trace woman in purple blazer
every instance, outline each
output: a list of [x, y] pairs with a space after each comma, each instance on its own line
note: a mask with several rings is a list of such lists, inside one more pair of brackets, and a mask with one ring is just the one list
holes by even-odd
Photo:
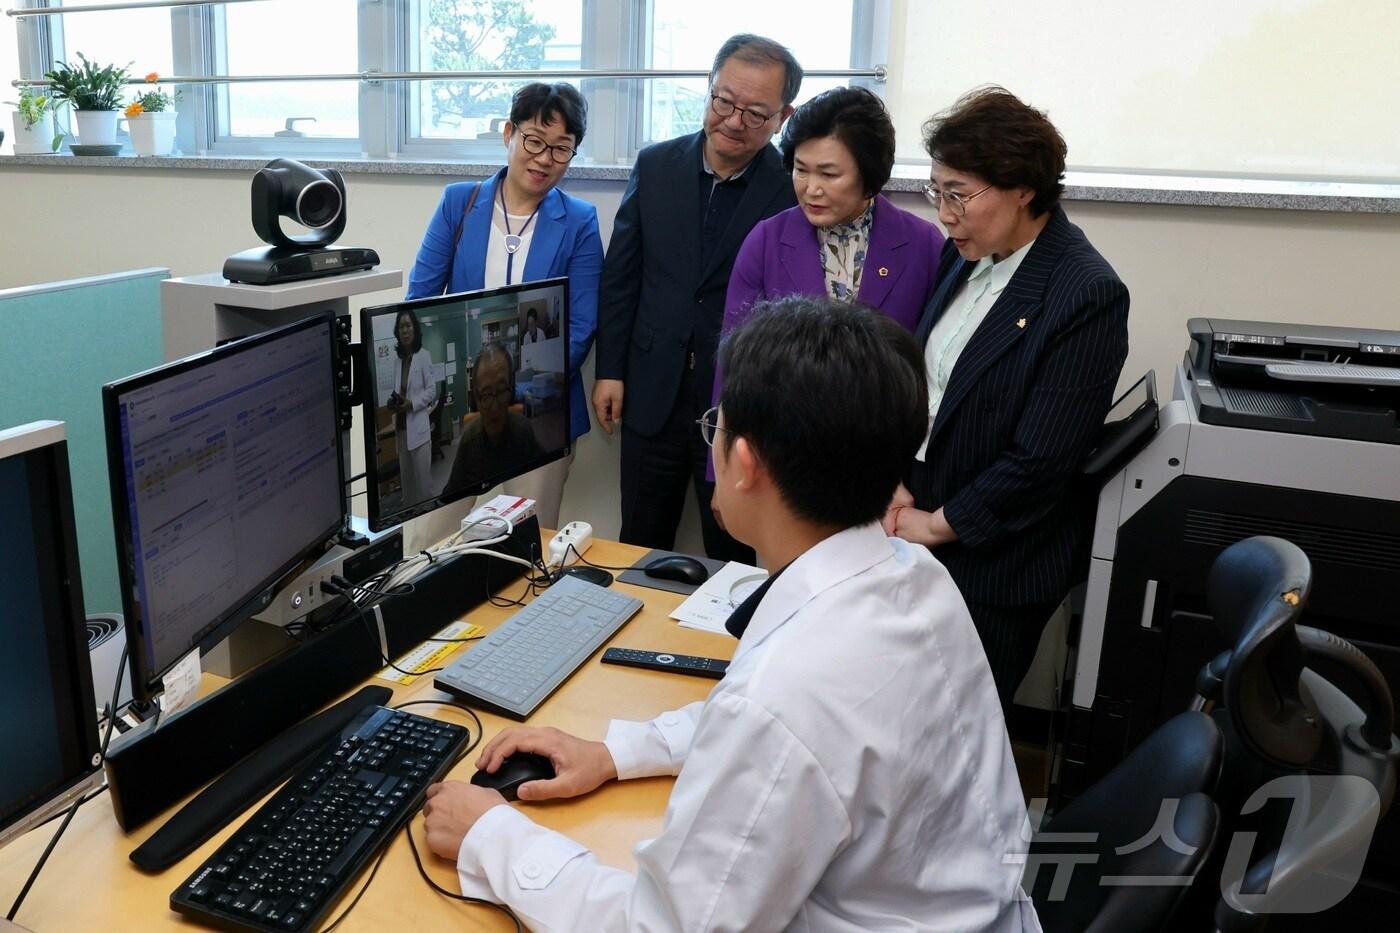
[[780, 146], [785, 166], [791, 171], [798, 205], [760, 223], [750, 233], [737, 255], [727, 292], [723, 334], [738, 326], [756, 302], [795, 294], [832, 297], [881, 309], [912, 332], [932, 293], [943, 237], [934, 225], [895, 206], [878, 193], [890, 176], [895, 154], [895, 129], [881, 100], [865, 88], [843, 87], [824, 92], [798, 108], [787, 122]]

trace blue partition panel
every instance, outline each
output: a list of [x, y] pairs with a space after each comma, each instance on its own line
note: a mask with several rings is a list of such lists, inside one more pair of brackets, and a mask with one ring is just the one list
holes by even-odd
[[141, 270], [0, 291], [0, 399], [0, 427], [9, 427], [44, 418], [66, 421], [66, 425], [86, 612], [121, 611], [101, 406], [101, 385], [163, 363], [159, 282], [170, 276], [167, 268]]

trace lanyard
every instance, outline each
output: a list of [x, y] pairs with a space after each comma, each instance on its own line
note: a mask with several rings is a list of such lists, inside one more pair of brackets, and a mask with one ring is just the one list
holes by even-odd
[[513, 259], [514, 255], [520, 248], [523, 242], [522, 237], [535, 217], [543, 200], [536, 207], [525, 221], [518, 234], [510, 230], [510, 217], [507, 210], [504, 194], [504, 177], [498, 189], [506, 233], [504, 245], [507, 253], [507, 262], [505, 280], [506, 285], [512, 284]]

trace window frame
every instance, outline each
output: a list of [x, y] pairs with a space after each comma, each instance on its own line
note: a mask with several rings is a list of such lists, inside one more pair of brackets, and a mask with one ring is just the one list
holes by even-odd
[[[483, 162], [494, 163], [503, 159], [499, 140], [428, 139], [410, 134], [415, 81], [358, 81], [359, 137], [331, 138], [239, 137], [220, 131], [220, 116], [227, 111], [227, 83], [180, 84], [176, 145], [181, 152], [199, 156]], [[580, 150], [580, 164], [629, 164], [643, 145], [646, 90], [642, 79], [584, 78], [578, 83], [589, 106], [589, 131]], [[627, 70], [643, 69], [649, 53], [653, 0], [580, 0], [583, 26], [580, 57], [584, 70], [610, 63]], [[359, 72], [412, 70], [412, 39], [420, 0], [355, 0]], [[215, 1], [208, 5], [170, 7], [172, 55], [176, 75], [211, 77], [227, 73], [225, 7]], [[887, 61], [890, 0], [852, 0], [852, 46], [849, 68], [867, 68]], [[63, 15], [20, 18], [18, 25], [20, 74], [25, 78], [40, 79], [63, 49]], [[851, 83], [866, 83], [881, 94], [883, 85], [862, 79]], [[120, 11], [77, 15], [118, 15]]]

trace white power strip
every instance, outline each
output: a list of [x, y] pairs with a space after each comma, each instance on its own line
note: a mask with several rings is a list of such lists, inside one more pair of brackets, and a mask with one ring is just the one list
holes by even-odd
[[591, 524], [579, 521], [573, 521], [565, 525], [549, 542], [549, 566], [554, 567], [568, 566], [578, 561], [580, 556], [588, 550], [592, 543], [593, 531]]

